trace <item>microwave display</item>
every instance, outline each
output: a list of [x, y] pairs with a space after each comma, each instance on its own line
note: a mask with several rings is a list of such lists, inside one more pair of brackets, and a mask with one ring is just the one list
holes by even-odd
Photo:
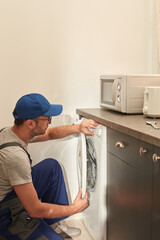
[[105, 82], [105, 80], [102, 81], [101, 90], [101, 102], [106, 104], [113, 105], [112, 96], [112, 88], [114, 80], [112, 79], [109, 80], [108, 78]]

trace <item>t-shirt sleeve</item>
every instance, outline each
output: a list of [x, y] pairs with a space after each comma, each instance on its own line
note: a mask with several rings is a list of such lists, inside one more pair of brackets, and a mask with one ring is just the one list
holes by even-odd
[[3, 169], [12, 187], [13, 186], [28, 183], [32, 182], [31, 172], [31, 168], [29, 159], [27, 155], [24, 151], [20, 149], [20, 150], [12, 152], [13, 153], [8, 154], [7, 160], [6, 158], [3, 167]]

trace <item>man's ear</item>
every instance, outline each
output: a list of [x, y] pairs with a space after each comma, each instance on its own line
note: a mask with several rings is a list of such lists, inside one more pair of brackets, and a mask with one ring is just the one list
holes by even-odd
[[37, 123], [33, 120], [29, 119], [30, 120], [26, 120], [25, 123], [26, 127], [31, 130], [34, 128], [35, 128], [36, 124]]

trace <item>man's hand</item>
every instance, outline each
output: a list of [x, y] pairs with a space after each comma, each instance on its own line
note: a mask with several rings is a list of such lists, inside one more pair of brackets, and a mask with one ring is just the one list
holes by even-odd
[[98, 125], [98, 123], [90, 119], [87, 119], [83, 120], [79, 127], [81, 133], [82, 132], [86, 134], [88, 134], [94, 136], [94, 133], [89, 130], [88, 128], [90, 128], [95, 129]]
[[78, 194], [73, 203], [74, 209], [75, 209], [75, 213], [77, 213], [85, 209], [88, 205], [88, 194], [86, 191], [85, 197], [83, 199], [81, 198], [82, 194], [82, 190], [80, 187]]

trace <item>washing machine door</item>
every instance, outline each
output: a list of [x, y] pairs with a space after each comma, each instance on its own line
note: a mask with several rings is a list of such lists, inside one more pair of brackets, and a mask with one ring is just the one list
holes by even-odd
[[84, 133], [80, 133], [79, 141], [78, 146], [78, 152], [77, 165], [78, 181], [79, 187], [83, 188], [82, 189], [82, 198], [84, 198], [86, 192], [87, 184], [86, 185], [87, 179], [87, 162], [86, 145], [86, 140], [85, 135]]
[[78, 179], [79, 188], [80, 186], [82, 189], [82, 199], [85, 195], [86, 191], [91, 192], [95, 190], [97, 177], [97, 164], [95, 147], [94, 146], [90, 136], [86, 136], [84, 133], [80, 133], [80, 135], [78, 147], [78, 161], [77, 165]]
[[86, 147], [87, 163], [87, 191], [90, 192], [94, 192], [96, 187], [97, 177], [97, 156], [95, 147], [93, 141], [93, 137], [89, 136], [86, 136]]

